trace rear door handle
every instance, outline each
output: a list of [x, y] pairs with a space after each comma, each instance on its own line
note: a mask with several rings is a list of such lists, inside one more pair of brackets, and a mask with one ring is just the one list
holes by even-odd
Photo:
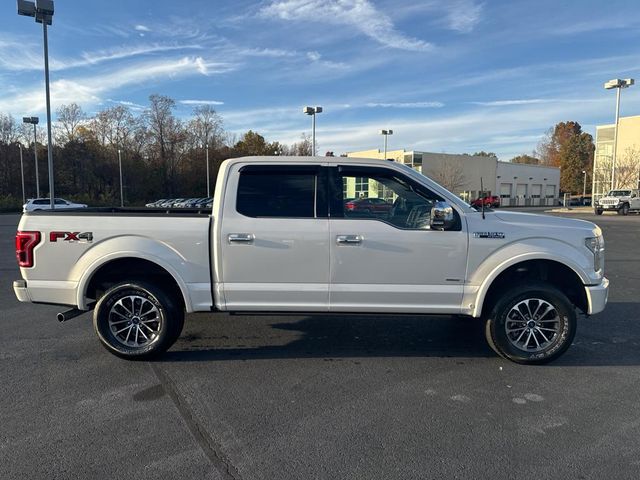
[[340, 245], [359, 245], [363, 242], [363, 237], [360, 235], [338, 235], [336, 238], [336, 243]]
[[228, 235], [228, 239], [229, 243], [243, 243], [248, 244], [253, 243], [255, 237], [253, 234], [247, 233], [232, 233]]

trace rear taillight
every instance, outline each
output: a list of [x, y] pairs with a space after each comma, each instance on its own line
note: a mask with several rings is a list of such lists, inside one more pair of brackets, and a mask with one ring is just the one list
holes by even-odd
[[34, 256], [33, 252], [35, 247], [39, 244], [41, 237], [40, 232], [34, 231], [18, 231], [15, 238], [16, 254], [19, 267], [29, 268], [34, 266]]
[[350, 202], [346, 204], [347, 211], [348, 210], [355, 210], [355, 204], [354, 204]]

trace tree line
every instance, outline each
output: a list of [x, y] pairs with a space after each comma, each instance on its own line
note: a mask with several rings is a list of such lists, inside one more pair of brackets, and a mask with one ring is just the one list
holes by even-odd
[[[206, 195], [206, 145], [209, 152], [211, 185], [215, 185], [215, 180], [220, 163], [227, 158], [251, 155], [310, 155], [312, 150], [311, 139], [304, 134], [299, 142], [289, 145], [268, 141], [260, 134], [250, 130], [239, 137], [224, 130], [223, 120], [212, 106], [204, 105], [195, 108], [190, 118], [180, 119], [175, 115], [176, 101], [169, 97], [156, 94], [149, 96], [149, 106], [139, 114], [124, 105], [108, 107], [89, 118], [78, 104], [62, 105], [57, 111], [57, 120], [54, 126], [55, 138], [53, 149], [56, 195], [92, 205], [111, 205], [119, 203], [119, 150], [122, 158], [125, 204], [140, 205], [157, 198]], [[43, 128], [38, 129], [35, 141], [32, 125], [24, 124], [7, 114], [0, 113], [0, 208], [19, 207], [22, 197], [20, 163], [20, 148], [22, 144], [26, 197], [36, 197], [34, 148], [37, 152], [41, 196], [48, 196], [47, 146]], [[560, 122], [549, 131], [532, 154], [515, 156], [511, 162], [561, 167], [561, 191], [582, 192], [583, 170], [591, 173], [595, 148], [592, 136], [584, 132], [577, 121]], [[473, 155], [496, 157], [495, 153], [482, 151]]]
[[[157, 198], [206, 196], [206, 150], [208, 145], [211, 182], [214, 186], [219, 164], [227, 158], [250, 155], [310, 155], [312, 150], [311, 139], [304, 134], [299, 142], [289, 145], [268, 141], [260, 134], [250, 130], [239, 137], [224, 130], [223, 120], [213, 107], [206, 105], [196, 107], [189, 119], [181, 119], [175, 116], [176, 101], [169, 97], [156, 94], [149, 96], [149, 106], [137, 115], [128, 106], [121, 105], [105, 108], [92, 117], [87, 116], [78, 104], [62, 105], [57, 111], [57, 120], [54, 126], [55, 138], [53, 149], [56, 195], [92, 205], [108, 205], [119, 204], [119, 150], [122, 159], [125, 203], [129, 205], [140, 205]], [[20, 160], [20, 146], [22, 146], [26, 198], [36, 197], [36, 181], [34, 148], [37, 152], [40, 190], [41, 196], [46, 197], [48, 192], [47, 146], [43, 128], [39, 129], [34, 140], [33, 126], [21, 123], [10, 115], [0, 113], [0, 208], [18, 207], [22, 199]]]

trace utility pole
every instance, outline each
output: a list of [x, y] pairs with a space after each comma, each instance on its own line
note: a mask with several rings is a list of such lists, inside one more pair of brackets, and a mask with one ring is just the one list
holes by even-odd
[[26, 202], [25, 187], [24, 173], [23, 156], [23, 147], [21, 143], [19, 145], [20, 156], [21, 176], [22, 190], [23, 206]]
[[124, 207], [123, 186], [123, 177], [122, 164], [121, 151], [119, 148], [118, 150], [119, 166], [120, 186], [121, 207], [121, 208]]

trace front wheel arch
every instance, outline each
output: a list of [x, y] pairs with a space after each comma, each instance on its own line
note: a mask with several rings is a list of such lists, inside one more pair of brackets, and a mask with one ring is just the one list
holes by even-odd
[[510, 266], [501, 272], [491, 282], [482, 300], [481, 316], [486, 317], [499, 299], [501, 294], [515, 285], [543, 282], [551, 285], [564, 293], [576, 307], [585, 313], [589, 311], [589, 303], [582, 279], [572, 268], [558, 261], [542, 259], [535, 259], [520, 262]]

